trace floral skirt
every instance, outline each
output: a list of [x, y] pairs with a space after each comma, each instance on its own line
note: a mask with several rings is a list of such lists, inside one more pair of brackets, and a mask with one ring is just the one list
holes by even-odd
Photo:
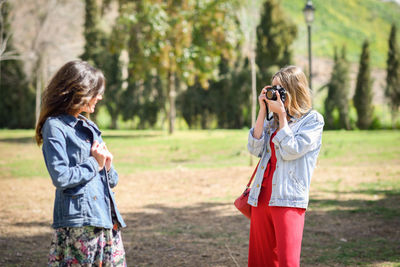
[[61, 267], [95, 266], [126, 267], [125, 253], [119, 228], [115, 225], [114, 229], [106, 229], [92, 226], [59, 228], [55, 230], [51, 244], [48, 262], [48, 267], [63, 266]]

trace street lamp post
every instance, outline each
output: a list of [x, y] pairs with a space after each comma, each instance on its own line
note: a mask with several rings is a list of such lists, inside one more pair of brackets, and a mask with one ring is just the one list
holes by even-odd
[[304, 15], [307, 26], [308, 32], [308, 54], [309, 60], [308, 58], [309, 64], [309, 86], [312, 93], [312, 59], [311, 40], [311, 26], [314, 20], [314, 14], [315, 8], [313, 7], [312, 0], [307, 0], [307, 2], [303, 10]]

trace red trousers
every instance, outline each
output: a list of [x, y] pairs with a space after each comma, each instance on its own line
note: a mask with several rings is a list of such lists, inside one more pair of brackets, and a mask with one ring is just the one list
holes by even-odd
[[305, 213], [305, 209], [285, 207], [269, 207], [268, 204], [270, 197], [263, 186], [259, 198], [258, 207], [252, 207], [251, 217], [249, 249], [248, 264], [249, 267], [295, 267], [300, 266], [300, 255]]
[[276, 158], [273, 144], [271, 144], [271, 158], [268, 164], [265, 172], [261, 190], [258, 200], [258, 207], [252, 207], [251, 216], [249, 250], [248, 263], [248, 267], [296, 267], [300, 266], [300, 256], [305, 214], [305, 209], [286, 207], [278, 207], [268, 206], [271, 195], [272, 187], [272, 178], [276, 165]]

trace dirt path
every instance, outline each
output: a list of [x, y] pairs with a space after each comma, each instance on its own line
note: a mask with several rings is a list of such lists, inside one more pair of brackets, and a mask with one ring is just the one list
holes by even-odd
[[[178, 168], [170, 171], [144, 172], [122, 177], [115, 191], [119, 208], [129, 226], [123, 230], [123, 237], [128, 259], [128, 266], [237, 266], [247, 266], [247, 257], [249, 221], [236, 211], [232, 202], [242, 191], [252, 170], [249, 166], [232, 168], [198, 170]], [[400, 247], [393, 246], [400, 240], [400, 223], [398, 213], [391, 213], [391, 208], [400, 209], [400, 198], [398, 194], [388, 195], [386, 191], [373, 192], [365, 191], [359, 184], [377, 181], [376, 166], [360, 166], [336, 167], [326, 161], [316, 171], [313, 179], [310, 208], [307, 212], [302, 254], [302, 266], [353, 266], [352, 257], [356, 262], [365, 260], [372, 266], [385, 266], [383, 256], [377, 256], [375, 261], [370, 260], [364, 253], [378, 253], [381, 246], [382, 253], [389, 251], [389, 260]], [[54, 189], [49, 179], [35, 178], [31, 179], [1, 179], [0, 214], [0, 266], [45, 266], [52, 229], [50, 228], [54, 195]], [[392, 174], [400, 173], [400, 164], [393, 162], [383, 168], [379, 174], [388, 177]], [[353, 251], [356, 255], [350, 256], [348, 264], [335, 264], [334, 257], [341, 256], [342, 251]], [[389, 212], [374, 216], [372, 207], [387, 208]], [[358, 243], [370, 239], [373, 246], [367, 247]], [[324, 255], [329, 258], [324, 260]]]

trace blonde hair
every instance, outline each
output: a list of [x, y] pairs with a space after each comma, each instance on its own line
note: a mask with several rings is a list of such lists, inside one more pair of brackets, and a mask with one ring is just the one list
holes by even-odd
[[308, 82], [306, 76], [300, 68], [296, 66], [286, 66], [273, 75], [272, 80], [276, 79], [279, 85], [286, 89], [287, 94], [286, 97], [285, 106], [287, 107], [287, 111], [292, 117], [299, 118], [308, 112], [312, 107], [311, 93], [308, 87]]

